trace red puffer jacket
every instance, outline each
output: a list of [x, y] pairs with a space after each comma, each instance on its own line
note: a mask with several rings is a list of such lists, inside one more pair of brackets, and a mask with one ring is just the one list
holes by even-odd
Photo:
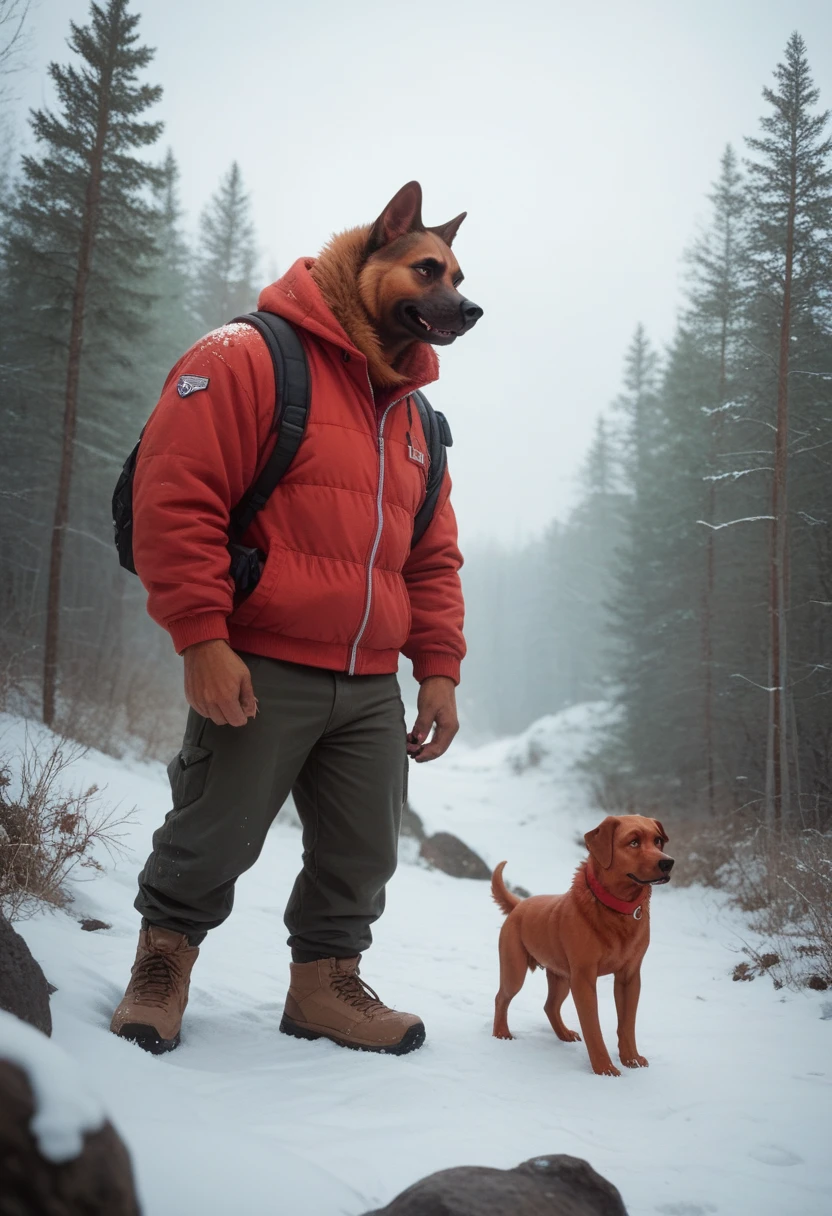
[[[437, 377], [437, 359], [430, 346], [414, 346], [408, 384], [396, 390], [371, 392], [366, 361], [330, 311], [308, 271], [313, 262], [302, 259], [260, 296], [259, 307], [281, 314], [297, 328], [308, 357], [312, 400], [306, 433], [293, 464], [243, 539], [267, 554], [262, 576], [253, 593], [235, 608], [226, 546], [230, 511], [253, 482], [270, 451], [275, 403], [273, 364], [262, 337], [246, 324], [230, 324], [200, 340], [173, 368], [142, 440], [134, 485], [134, 560], [149, 595], [149, 612], [170, 634], [178, 652], [201, 640], [226, 638], [235, 649], [358, 675], [395, 672], [400, 651], [412, 659], [417, 680], [440, 674], [457, 680], [465, 650], [456, 525], [447, 475], [429, 528], [411, 551], [413, 521], [426, 492], [426, 467], [409, 456], [408, 431], [414, 448], [428, 452], [416, 409], [408, 411], [406, 395]], [[208, 386], [182, 397], [176, 388], [182, 375], [205, 378]]]

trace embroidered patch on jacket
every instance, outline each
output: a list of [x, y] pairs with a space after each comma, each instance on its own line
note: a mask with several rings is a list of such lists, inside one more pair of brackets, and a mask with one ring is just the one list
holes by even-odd
[[425, 466], [425, 454], [411, 445], [408, 448], [408, 453], [409, 459], [423, 467]]
[[209, 382], [209, 378], [207, 377], [192, 375], [181, 375], [177, 384], [177, 391], [180, 396], [184, 398], [195, 392], [207, 389]]

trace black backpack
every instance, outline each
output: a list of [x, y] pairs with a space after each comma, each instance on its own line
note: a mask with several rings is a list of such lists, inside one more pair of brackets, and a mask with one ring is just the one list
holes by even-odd
[[[276, 390], [275, 425], [279, 436], [267, 463], [254, 483], [231, 512], [229, 532], [230, 575], [241, 598], [250, 594], [260, 577], [263, 555], [259, 550], [243, 545], [241, 539], [288, 469], [303, 439], [310, 408], [310, 390], [307, 360], [301, 343], [291, 324], [274, 313], [257, 311], [234, 319], [252, 326], [261, 333], [269, 349], [274, 366]], [[441, 412], [435, 411], [421, 392], [413, 392], [412, 397], [417, 407], [428, 448], [429, 462], [426, 497], [415, 518], [411, 547], [417, 544], [431, 522], [447, 466], [446, 448], [452, 446], [452, 437], [447, 421]], [[112, 507], [115, 541], [121, 566], [135, 575], [133, 556], [133, 483], [141, 437], [124, 464], [113, 494]]]

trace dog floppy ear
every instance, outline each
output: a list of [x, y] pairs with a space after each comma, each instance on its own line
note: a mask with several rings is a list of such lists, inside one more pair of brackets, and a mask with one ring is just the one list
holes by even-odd
[[467, 215], [467, 211], [462, 213], [445, 224], [434, 227], [428, 227], [428, 231], [437, 235], [450, 248], [454, 239], [461, 224]]
[[421, 215], [422, 192], [419, 182], [411, 181], [401, 188], [384, 209], [372, 227], [369, 238], [367, 250], [368, 254], [375, 252], [400, 237], [415, 231], [424, 231]]
[[666, 832], [663, 827], [662, 823], [656, 819], [653, 820], [658, 830], [658, 834], [662, 837], [662, 844], [669, 843], [669, 838]]
[[620, 824], [620, 818], [616, 816], [607, 816], [598, 827], [585, 834], [584, 839], [588, 850], [593, 859], [604, 869], [608, 869], [612, 866], [614, 839], [615, 833]]

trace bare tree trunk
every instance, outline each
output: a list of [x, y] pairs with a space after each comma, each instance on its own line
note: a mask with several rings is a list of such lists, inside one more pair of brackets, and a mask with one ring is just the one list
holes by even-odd
[[[714, 748], [713, 677], [713, 599], [715, 587], [716, 547], [716, 535], [714, 529], [708, 529], [706, 544], [706, 566], [703, 598], [702, 629], [702, 651], [705, 679], [704, 714], [705, 755], [707, 779], [707, 807], [710, 817], [715, 814], [715, 771]], [[728, 320], [727, 315], [723, 315], [721, 323], [718, 405], [723, 407], [726, 397], [727, 375], [726, 365]], [[712, 471], [715, 464], [722, 414], [720, 410], [713, 416], [709, 439], [709, 464]], [[707, 520], [715, 523], [716, 507], [716, 482], [712, 479], [708, 484]]]
[[60, 628], [61, 588], [66, 529], [68, 519], [77, 423], [77, 405], [84, 335], [86, 301], [98, 227], [104, 154], [110, 118], [111, 87], [118, 31], [114, 29], [107, 60], [102, 69], [96, 136], [90, 158], [89, 175], [82, 218], [77, 267], [73, 293], [68, 353], [60, 472], [51, 539], [44, 664], [43, 699], [43, 720], [48, 727], [54, 724]]
[[789, 600], [789, 549], [787, 500], [789, 400], [788, 389], [796, 200], [796, 148], [793, 134], [790, 193], [787, 218], [783, 300], [780, 326], [779, 345], [777, 408], [772, 493], [772, 516], [770, 590], [770, 681], [766, 805], [775, 827], [780, 829], [791, 817], [789, 765], [787, 616]]

